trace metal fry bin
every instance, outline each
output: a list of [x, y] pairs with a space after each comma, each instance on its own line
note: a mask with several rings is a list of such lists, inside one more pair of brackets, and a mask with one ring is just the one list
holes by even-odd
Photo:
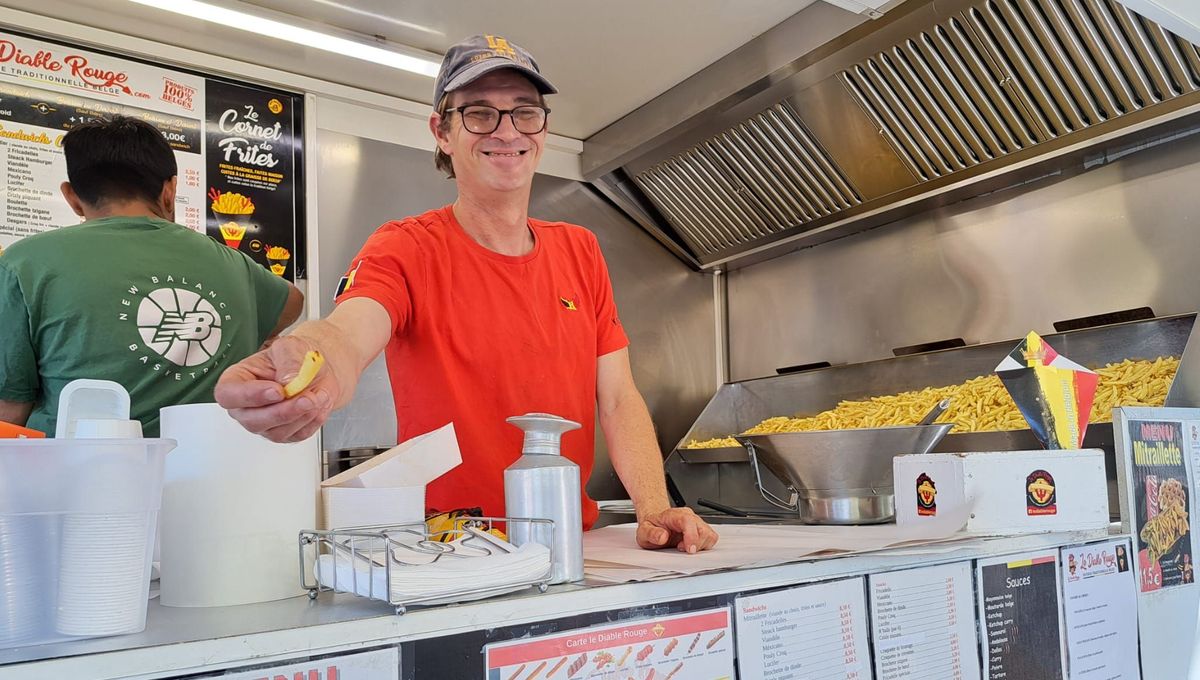
[[[831, 495], [828, 489], [810, 491], [807, 481], [789, 478], [789, 472], [781, 470], [784, 481], [760, 472], [762, 494], [746, 448], [683, 449], [689, 441], [739, 435], [768, 417], [810, 415], [833, 408], [842, 400], [855, 400], [959, 383], [991, 372], [1019, 340], [1003, 341], [723, 384], [666, 461], [667, 472], [687, 503], [717, 522], [731, 519], [710, 513], [696, 502], [705, 498], [767, 521], [804, 519], [799, 512], [783, 512], [766, 496], [771, 495], [786, 503], [794, 493], [811, 497], [855, 497], [848, 482]], [[1180, 356], [1180, 365], [1168, 393], [1166, 405], [1189, 405], [1200, 392], [1200, 349], [1189, 349], [1197, 315], [1193, 313], [1097, 327], [1043, 336], [1061, 354], [1092, 369], [1128, 359], [1153, 359], [1160, 356]], [[952, 430], [932, 445], [932, 452], [1018, 451], [1041, 448], [1031, 431], [1027, 430], [963, 433]], [[1111, 423], [1092, 423], [1088, 428], [1083, 447], [1104, 449], [1112, 508], [1116, 509], [1113, 435]], [[828, 460], [835, 461], [852, 450], [835, 439], [857, 431], [837, 430], [811, 433], [835, 438]], [[819, 470], [821, 462], [807, 459], [805, 463]], [[850, 513], [845, 509], [842, 523], [849, 523]]]

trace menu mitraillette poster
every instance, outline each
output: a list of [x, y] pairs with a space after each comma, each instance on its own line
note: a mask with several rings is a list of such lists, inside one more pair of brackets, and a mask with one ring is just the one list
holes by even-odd
[[1200, 442], [1200, 409], [1175, 407], [1117, 407], [1112, 413], [1122, 530], [1131, 535], [1137, 594], [1141, 671], [1144, 678], [1187, 678], [1194, 655], [1180, 652], [1194, 649], [1197, 632], [1196, 608], [1200, 605], [1200, 589], [1195, 587], [1194, 561], [1200, 547], [1189, 524], [1196, 509], [1194, 467], [1200, 452], [1193, 443]]
[[1057, 550], [981, 560], [977, 563], [978, 607], [984, 646], [983, 650], [984, 678], [988, 680], [1021, 680], [1035, 678], [1042, 680], [1062, 680], [1067, 676], [1063, 643]]
[[1127, 449], [1130, 455], [1132, 472], [1129, 482], [1132, 498], [1133, 537], [1136, 542], [1139, 587], [1141, 592], [1150, 592], [1194, 582], [1194, 561], [1189, 516], [1191, 485], [1185, 453], [1184, 426], [1181, 421], [1130, 419], [1126, 424]]

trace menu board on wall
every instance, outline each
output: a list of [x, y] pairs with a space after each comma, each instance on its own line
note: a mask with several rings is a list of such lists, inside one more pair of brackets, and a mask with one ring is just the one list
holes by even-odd
[[977, 650], [976, 627], [972, 566], [970, 561], [924, 568], [869, 575], [872, 626], [874, 642], [874, 664], [877, 680], [924, 680], [928, 678], [945, 678], [949, 680], [979, 680], [980, 672]]
[[734, 677], [733, 631], [730, 610], [726, 607], [637, 620], [487, 645], [485, 649], [486, 680], [532, 680], [634, 678], [649, 680], [685, 680], [689, 678], [728, 679]]
[[[60, 194], [59, 186], [67, 177], [61, 146], [62, 137], [76, 125], [118, 114], [142, 119], [158, 127], [174, 151], [179, 171], [175, 221], [193, 230], [209, 234], [290, 280], [304, 274], [300, 124], [302, 99], [296, 95], [229, 83], [221, 80], [12, 33], [0, 32], [0, 160], [5, 172], [0, 187], [0, 250], [29, 235], [80, 222]], [[223, 238], [220, 224], [226, 224], [230, 238]], [[219, 194], [237, 194], [219, 202]], [[236, 203], [235, 212], [220, 210]]]
[[305, 680], [399, 680], [400, 649], [393, 647], [361, 653], [330, 656], [303, 662], [282, 664], [274, 666], [258, 666], [251, 670], [228, 670], [220, 673], [201, 676], [192, 676], [194, 680], [277, 680], [281, 678], [292, 680], [298, 678]]
[[1133, 532], [1138, 565], [1138, 578], [1141, 592], [1150, 592], [1194, 582], [1194, 562], [1189, 518], [1191, 486], [1185, 456], [1184, 423], [1179, 421], [1130, 419], [1125, 432], [1132, 461], [1131, 477]]
[[1029, 678], [1049, 680], [1062, 680], [1066, 675], [1063, 646], [1058, 563], [1058, 550], [1048, 552], [981, 560], [977, 564], [978, 603], [984, 646], [983, 653], [984, 677], [990, 680]]
[[206, 128], [208, 200], [207, 233], [232, 247], [240, 248], [278, 275], [292, 278], [296, 248], [295, 194], [298, 150], [294, 118], [298, 99], [239, 85], [209, 80], [206, 91]]
[[1069, 665], [1072, 679], [1137, 680], [1141, 678], [1137, 655], [1131, 652], [1138, 646], [1137, 604], [1132, 565], [1127, 539], [1102, 543], [1062, 548], [1063, 594]]
[[1113, 410], [1113, 430], [1121, 507], [1122, 530], [1132, 534], [1131, 568], [1138, 583], [1137, 598], [1141, 675], [1146, 678], [1186, 678], [1193, 663], [1197, 626], [1196, 610], [1200, 603], [1200, 590], [1195, 584], [1194, 560], [1200, 553], [1191, 519], [1197, 511], [1195, 474], [1200, 458], [1200, 408], [1119, 407]]
[[871, 678], [864, 579], [859, 577], [737, 598], [735, 602], [739, 677], [766, 680], [790, 680], [800, 678], [822, 678], [842, 680], [867, 680]]

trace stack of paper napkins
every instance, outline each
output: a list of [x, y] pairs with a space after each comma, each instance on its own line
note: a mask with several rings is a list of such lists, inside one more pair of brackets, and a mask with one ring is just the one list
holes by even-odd
[[456, 550], [437, 557], [397, 548], [389, 561], [392, 575], [390, 593], [387, 584], [387, 567], [381, 565], [385, 552], [370, 550], [370, 557], [340, 549], [333, 554], [321, 555], [315, 568], [317, 579], [322, 586], [342, 592], [354, 592], [359, 595], [399, 603], [416, 600], [429, 604], [456, 602], [483, 598], [523, 588], [544, 578], [549, 579], [551, 564], [550, 550], [538, 543], [528, 543], [509, 552], [494, 550], [492, 555], [484, 555], [457, 542], [449, 544]]

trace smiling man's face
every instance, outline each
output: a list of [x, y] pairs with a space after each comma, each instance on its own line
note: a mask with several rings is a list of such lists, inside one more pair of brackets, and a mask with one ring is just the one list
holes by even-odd
[[[464, 129], [460, 112], [452, 112], [449, 129], [442, 133], [433, 125], [440, 150], [452, 158], [456, 178], [462, 187], [494, 192], [506, 192], [529, 188], [541, 156], [546, 136], [545, 129], [535, 134], [524, 134], [517, 131], [510, 115], [502, 115], [498, 128], [490, 134], [477, 134]], [[449, 108], [471, 105], [486, 105], [505, 111], [523, 105], [542, 105], [542, 100], [537, 89], [528, 79], [512, 69], [500, 69], [484, 76], [472, 83], [450, 94]]]

